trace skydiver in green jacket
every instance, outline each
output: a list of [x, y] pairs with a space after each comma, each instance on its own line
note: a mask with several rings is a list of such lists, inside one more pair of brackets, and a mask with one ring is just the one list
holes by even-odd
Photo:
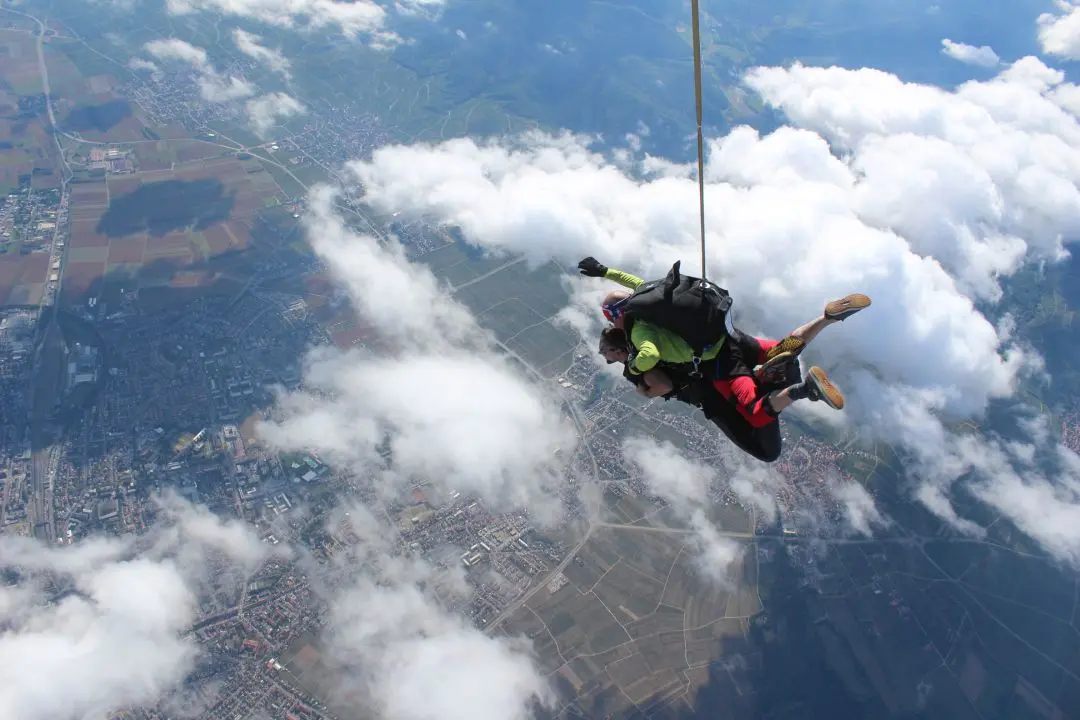
[[[638, 391], [649, 397], [662, 397], [673, 391], [671, 380], [656, 367], [661, 363], [674, 366], [690, 365], [694, 357], [693, 349], [683, 338], [667, 329], [642, 320], [633, 323], [629, 339], [636, 352], [629, 358], [625, 348], [602, 342], [600, 352], [609, 363], [626, 361], [628, 375], [639, 376], [643, 382], [635, 382]], [[611, 280], [633, 291], [646, 281], [626, 272], [606, 267], [591, 257], [580, 262], [579, 267], [583, 275]], [[624, 321], [617, 304], [629, 296], [631, 292], [615, 290], [607, 294], [601, 304], [605, 318], [617, 329], [624, 329]], [[719, 342], [705, 349], [700, 358], [701, 362], [716, 359], [727, 338], [722, 338]]]

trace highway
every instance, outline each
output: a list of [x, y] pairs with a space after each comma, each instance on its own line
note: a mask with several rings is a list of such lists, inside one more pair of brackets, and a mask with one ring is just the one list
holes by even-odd
[[[63, 381], [57, 374], [49, 378], [49, 369], [56, 369], [55, 354], [61, 352], [62, 341], [56, 310], [62, 287], [65, 253], [59, 242], [68, 225], [65, 214], [69, 198], [69, 181], [73, 175], [60, 140], [62, 132], [56, 118], [44, 48], [47, 28], [39, 18], [10, 8], [3, 8], [9, 12], [22, 16], [36, 23], [38, 29], [36, 41], [37, 63], [50, 126], [56, 147], [57, 156], [62, 167], [60, 215], [59, 213], [53, 238], [50, 265], [57, 260], [61, 263], [55, 290], [44, 293], [40, 306], [40, 314], [52, 305], [42, 339], [35, 351], [30, 387], [31, 447], [33, 453], [29, 479], [31, 494], [27, 512], [33, 533], [38, 537], [51, 542], [55, 539], [53, 490], [60, 460], [60, 448], [47, 431], [54, 399], [59, 388], [54, 385]], [[38, 392], [41, 383], [54, 384], [50, 392]]]

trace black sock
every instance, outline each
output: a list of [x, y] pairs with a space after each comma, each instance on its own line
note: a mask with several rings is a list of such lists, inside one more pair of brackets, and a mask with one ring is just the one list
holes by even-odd
[[788, 388], [788, 397], [792, 400], [802, 400], [810, 397], [811, 389], [810, 385], [805, 380]]

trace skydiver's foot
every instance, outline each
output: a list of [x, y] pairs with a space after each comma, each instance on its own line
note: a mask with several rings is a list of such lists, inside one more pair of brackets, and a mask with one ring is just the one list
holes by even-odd
[[831, 382], [824, 370], [814, 365], [809, 371], [804, 382], [809, 386], [808, 398], [812, 401], [823, 401], [831, 407], [837, 410], [843, 409], [845, 402], [844, 396], [838, 387]]
[[791, 335], [787, 335], [775, 345], [769, 349], [764, 358], [763, 367], [771, 362], [777, 357], [784, 355], [792, 357], [798, 356], [806, 346], [806, 342], [802, 338]]
[[754, 370], [754, 377], [759, 386], [766, 388], [779, 389], [799, 383], [801, 379], [798, 360], [795, 353], [789, 351], [772, 354], [771, 350], [768, 359]]
[[790, 387], [789, 396], [792, 400], [806, 399], [812, 401], [823, 401], [831, 407], [838, 410], [844, 409], [845, 399], [842, 393], [829, 379], [824, 370], [814, 365], [810, 370], [801, 384]]
[[871, 306], [871, 300], [867, 295], [855, 293], [857, 294], [850, 294], [841, 299], [830, 302], [825, 306], [824, 315], [826, 319], [833, 321], [843, 321], [850, 317], [861, 310]]

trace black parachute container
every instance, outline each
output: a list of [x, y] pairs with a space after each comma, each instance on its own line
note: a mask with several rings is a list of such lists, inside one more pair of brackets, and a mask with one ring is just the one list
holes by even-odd
[[725, 340], [727, 336], [727, 314], [732, 304], [732, 299], [726, 290], [706, 280], [680, 273], [680, 261], [676, 261], [665, 278], [644, 283], [627, 298], [615, 304], [624, 319], [624, 328], [628, 337], [636, 320], [643, 320], [675, 333], [690, 345], [695, 355], [695, 365], [707, 349]]

